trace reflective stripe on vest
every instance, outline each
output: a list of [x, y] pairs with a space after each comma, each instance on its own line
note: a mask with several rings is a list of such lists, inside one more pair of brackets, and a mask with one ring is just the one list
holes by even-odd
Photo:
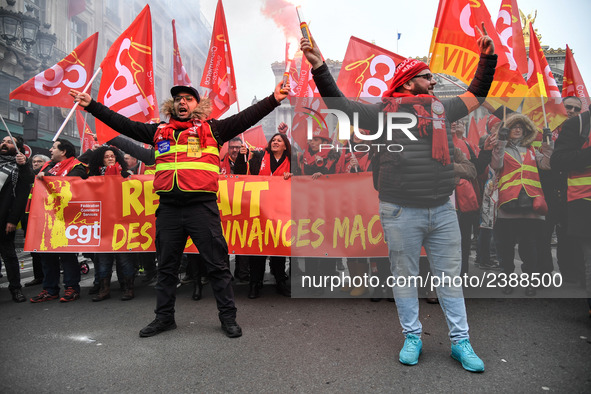
[[499, 178], [499, 204], [503, 204], [517, 198], [522, 187], [525, 188], [527, 194], [531, 197], [543, 196], [538, 171], [535, 160], [535, 152], [533, 148], [529, 147], [526, 153], [523, 164], [522, 164], [507, 152], [505, 152], [504, 161], [504, 166]]
[[[591, 165], [580, 171], [570, 171], [567, 181], [567, 201], [572, 201], [580, 199], [583, 199], [591, 201]], [[582, 147], [581, 149], [588, 148], [591, 144], [591, 133], [589, 138]]]
[[[154, 137], [156, 163], [154, 185], [155, 191], [171, 191], [176, 183], [180, 190], [187, 192], [205, 192], [216, 193], [218, 189], [218, 182], [220, 169], [219, 152], [218, 144], [211, 131], [210, 125], [206, 122], [196, 122], [195, 127], [182, 131], [175, 137], [175, 132], [160, 126]], [[205, 127], [205, 148], [201, 149], [202, 143], [199, 139], [198, 127]], [[168, 150], [161, 153], [158, 149], [158, 143], [168, 142]], [[200, 147], [195, 151], [191, 149], [189, 138], [193, 139]]]

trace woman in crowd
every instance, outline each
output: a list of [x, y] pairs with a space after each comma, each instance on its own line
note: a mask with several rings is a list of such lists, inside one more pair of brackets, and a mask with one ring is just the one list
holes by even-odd
[[[498, 133], [498, 139], [491, 162], [491, 168], [496, 172], [498, 181], [498, 215], [495, 225], [494, 231], [498, 246], [498, 253], [503, 273], [508, 275], [514, 272], [514, 248], [517, 243], [519, 254], [523, 262], [521, 269], [523, 273], [532, 274], [539, 271], [535, 246], [536, 232], [543, 228], [543, 222], [544, 216], [547, 212], [547, 207], [540, 183], [538, 168], [549, 169], [549, 157], [544, 154], [548, 147], [545, 142], [542, 147], [542, 151], [536, 150], [531, 146], [536, 137], [537, 130], [533, 122], [524, 115], [515, 113], [507, 118], [506, 127], [501, 128]], [[526, 296], [533, 296], [537, 293], [534, 286], [526, 286], [525, 292]], [[503, 290], [504, 295], [512, 293], [514, 286], [507, 283]]]
[[[110, 285], [112, 272], [113, 262], [116, 261], [119, 282], [123, 284], [123, 293], [121, 300], [126, 301], [134, 298], [134, 279], [135, 271], [134, 262], [130, 253], [96, 253], [94, 258], [95, 270], [98, 270], [99, 276], [100, 288], [98, 294], [91, 299], [96, 302], [110, 298]], [[115, 147], [111, 146], [101, 146], [92, 151], [89, 160], [89, 176], [115, 176], [128, 177], [127, 165], [121, 151]]]
[[[274, 176], [283, 176], [287, 181], [291, 176], [291, 146], [286, 134], [280, 133], [276, 133], [272, 137], [264, 151], [254, 151], [250, 160], [246, 163], [245, 158], [247, 153], [247, 149], [245, 145], [242, 146], [234, 164], [234, 174], [240, 174]], [[248, 260], [250, 268], [250, 286], [248, 298], [254, 299], [260, 297], [260, 289], [262, 288], [267, 256], [248, 256]], [[291, 297], [291, 290], [287, 283], [288, 277], [286, 273], [286, 257], [282, 256], [270, 256], [270, 269], [276, 281], [276, 289], [278, 293], [287, 297]]]

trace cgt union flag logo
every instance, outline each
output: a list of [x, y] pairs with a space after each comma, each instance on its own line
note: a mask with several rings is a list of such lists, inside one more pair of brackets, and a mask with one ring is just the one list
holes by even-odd
[[70, 202], [64, 210], [64, 220], [66, 225], [65, 230], [65, 236], [68, 240], [68, 246], [100, 246], [101, 232], [101, 201], [86, 201], [82, 202]]

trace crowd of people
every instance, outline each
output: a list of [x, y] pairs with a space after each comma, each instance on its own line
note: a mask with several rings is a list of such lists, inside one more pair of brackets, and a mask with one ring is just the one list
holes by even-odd
[[[421, 275], [419, 260], [423, 247], [433, 275], [459, 276], [469, 272], [472, 244], [477, 241], [476, 266], [508, 275], [516, 270], [514, 251], [517, 244], [524, 274], [551, 273], [554, 267], [550, 244], [554, 233], [557, 237], [557, 264], [565, 282], [587, 283], [588, 293], [591, 286], [591, 196], [589, 116], [576, 96], [563, 99], [569, 120], [556, 130], [540, 132], [529, 117], [500, 108], [492, 111], [478, 147], [465, 138], [468, 115], [484, 102], [493, 79], [496, 62], [493, 43], [484, 31], [477, 42], [482, 52], [475, 77], [465, 94], [445, 101], [433, 96], [435, 81], [426, 63], [408, 58], [397, 67], [392, 85], [380, 104], [364, 104], [344, 99], [333, 104], [348, 114], [358, 113], [363, 134], [371, 134], [383, 112], [407, 112], [420, 119], [411, 130], [416, 140], [392, 138], [404, 148], [398, 153], [355, 150], [363, 140], [353, 133], [343, 149], [325, 147], [338, 145], [326, 128], [317, 128], [305, 147], [293, 147], [287, 135], [287, 125], [281, 124], [264, 149], [248, 150], [238, 135], [267, 115], [287, 97], [288, 86], [278, 83], [272, 95], [239, 113], [222, 120], [210, 119], [211, 102], [189, 86], [174, 86], [162, 109], [168, 120], [159, 124], [136, 123], [93, 100], [88, 94], [73, 90], [69, 94], [87, 111], [122, 135], [77, 157], [74, 145], [59, 138], [49, 150], [50, 157], [36, 155], [29, 161], [23, 156], [23, 138], [5, 137], [0, 146], [0, 227], [0, 251], [14, 302], [25, 302], [14, 244], [15, 228], [20, 221], [26, 230], [25, 204], [35, 177], [68, 176], [76, 177], [107, 176], [127, 177], [133, 174], [154, 173], [154, 189], [161, 199], [156, 215], [156, 253], [97, 253], [90, 256], [96, 269], [93, 287], [89, 290], [95, 303], [110, 298], [113, 264], [122, 290], [121, 300], [132, 300], [138, 267], [144, 268], [146, 282], [156, 279], [156, 318], [139, 332], [141, 337], [149, 337], [175, 328], [175, 300], [186, 237], [191, 237], [201, 254], [188, 256], [187, 276], [194, 284], [193, 300], [201, 300], [204, 277], [209, 279], [217, 305], [222, 329], [231, 339], [243, 335], [237, 322], [227, 244], [223, 236], [216, 198], [219, 173], [278, 176], [287, 181], [293, 176], [310, 176], [314, 179], [337, 173], [371, 172], [380, 201], [380, 217], [389, 252], [389, 258], [346, 258], [350, 276], [377, 275], [384, 284], [386, 277]], [[24, 286], [43, 285], [38, 295], [29, 298], [34, 304], [54, 300], [69, 302], [80, 299], [80, 270], [77, 253], [32, 253], [35, 278]], [[440, 303], [449, 327], [452, 355], [468, 371], [484, 371], [484, 365], [470, 345], [462, 287], [444, 285], [427, 297]], [[372, 290], [372, 302], [387, 298], [395, 300], [405, 340], [399, 359], [402, 364], [417, 365], [422, 349], [422, 327], [418, 317], [418, 289], [412, 285], [385, 290], [380, 287]], [[301, 268], [279, 256], [237, 256], [234, 277], [249, 284], [248, 299], [260, 298], [268, 258], [277, 293], [290, 297], [289, 278]], [[322, 97], [343, 97], [322, 58], [318, 45], [303, 37], [301, 44]], [[340, 258], [304, 259], [305, 275], [332, 275], [342, 263]], [[363, 286], [342, 288], [355, 298], [371, 291]], [[536, 286], [526, 285], [524, 295], [535, 296]], [[517, 287], [504, 284], [502, 292], [510, 295]], [[219, 151], [225, 142], [229, 153], [221, 159]], [[65, 292], [60, 298], [60, 272]], [[135, 141], [153, 146], [148, 149]]]

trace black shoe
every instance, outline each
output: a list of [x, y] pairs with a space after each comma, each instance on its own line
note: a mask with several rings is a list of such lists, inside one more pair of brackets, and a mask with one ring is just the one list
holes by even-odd
[[30, 281], [25, 283], [24, 285], [25, 287], [29, 287], [42, 284], [43, 283], [43, 279], [34, 279]]
[[94, 284], [92, 288], [91, 287], [88, 293], [90, 295], [94, 295], [99, 293], [100, 287], [100, 283], [98, 284]]
[[249, 299], [255, 299], [260, 297], [260, 289], [262, 288], [262, 284], [258, 283], [251, 283], [250, 286], [248, 296]]
[[230, 338], [234, 338], [242, 336], [242, 331], [240, 326], [234, 321], [230, 322], [222, 322], [221, 325], [222, 330], [226, 333], [226, 336]]
[[140, 331], [139, 336], [142, 337], [150, 337], [159, 334], [159, 333], [178, 328], [174, 320], [174, 319], [166, 321], [161, 320], [156, 318], [149, 324]]
[[281, 281], [276, 282], [276, 289], [277, 293], [286, 297], [291, 297], [291, 289], [290, 287], [285, 280]]
[[193, 300], [196, 301], [200, 300], [202, 297], [202, 292], [203, 286], [200, 279], [198, 279], [193, 282], [194, 287], [192, 297]]
[[508, 285], [507, 285], [503, 287], [502, 292], [505, 295], [509, 295], [513, 293], [514, 288]]
[[12, 299], [13, 301], [18, 303], [25, 302], [26, 300], [25, 296], [23, 294], [21, 289], [13, 289], [15, 290], [10, 290], [12, 297]]
[[525, 295], [531, 297], [535, 296], [537, 292], [536, 293], [536, 288], [532, 286], [527, 286], [525, 289]]

